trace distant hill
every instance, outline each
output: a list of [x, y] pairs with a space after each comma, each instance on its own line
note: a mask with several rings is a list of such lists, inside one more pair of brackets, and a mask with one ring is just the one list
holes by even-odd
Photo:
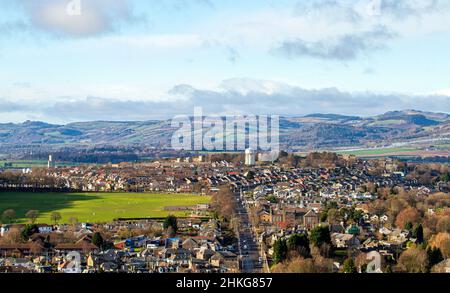
[[309, 118], [316, 118], [334, 120], [361, 120], [361, 118], [356, 116], [350, 116], [335, 114], [321, 114], [315, 113], [317, 114], [312, 114], [304, 116], [304, 117]]
[[[450, 138], [450, 115], [442, 113], [434, 113], [411, 110], [395, 111], [372, 117], [361, 117], [330, 114], [313, 114], [305, 116], [280, 118], [280, 138], [283, 148], [298, 149], [312, 149], [383, 145], [421, 140], [431, 140], [441, 138]], [[104, 121], [72, 123], [65, 125], [60, 125], [28, 121], [18, 124], [0, 124], [0, 148], [29, 145], [46, 146], [57, 146], [64, 147], [113, 145], [128, 146], [138, 145], [164, 148], [170, 146], [170, 141], [175, 129], [171, 127], [171, 122], [166, 121], [116, 122]]]

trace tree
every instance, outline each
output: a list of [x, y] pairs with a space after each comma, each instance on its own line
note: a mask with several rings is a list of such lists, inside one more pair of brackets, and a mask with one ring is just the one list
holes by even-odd
[[102, 248], [104, 244], [104, 240], [102, 236], [99, 232], [95, 232], [97, 233], [94, 233], [92, 239], [92, 243], [96, 246], [100, 248]]
[[429, 265], [430, 268], [444, 260], [443, 256], [439, 248], [433, 247], [434, 248], [428, 247], [427, 252], [428, 259]]
[[233, 217], [236, 209], [236, 198], [234, 194], [229, 187], [221, 187], [219, 191], [213, 194], [212, 199], [211, 197], [212, 206], [217, 213], [224, 219], [230, 222]]
[[411, 231], [413, 227], [413, 224], [411, 222], [407, 222], [403, 228], [406, 230]]
[[315, 271], [314, 263], [312, 259], [306, 259], [299, 257], [297, 257], [293, 259], [292, 260], [283, 262], [276, 265], [273, 270], [274, 273], [315, 273], [316, 269]]
[[420, 244], [424, 242], [424, 237], [423, 226], [420, 224], [416, 226], [413, 231], [413, 237], [417, 239], [417, 243], [419, 243]]
[[12, 209], [8, 209], [4, 211], [2, 215], [4, 219], [9, 220], [7, 221], [11, 224], [16, 217], [16, 212]]
[[273, 248], [274, 252], [273, 255], [273, 259], [275, 263], [279, 263], [285, 260], [287, 256], [288, 249], [286, 240], [284, 239], [280, 239], [276, 241], [275, 242]]
[[339, 223], [342, 219], [339, 210], [334, 208], [332, 208], [328, 210], [327, 215], [328, 223], [330, 224], [334, 224]]
[[329, 228], [328, 226], [318, 226], [314, 228], [313, 228], [311, 232], [310, 239], [311, 243], [320, 248], [323, 244], [331, 244], [331, 240]]
[[78, 219], [75, 217], [70, 217], [72, 218], [68, 218], [70, 219], [68, 220], [70, 224], [74, 226], [78, 223]]
[[354, 262], [353, 258], [349, 257], [351, 258], [346, 259], [343, 264], [343, 272], [346, 273], [357, 273], [357, 269]]
[[57, 224], [60, 219], [61, 221], [61, 217], [62, 218], [60, 213], [58, 212], [52, 212], [50, 217], [51, 219], [51, 221], [53, 221], [55, 225]]
[[3, 244], [16, 244], [21, 242], [21, 231], [17, 228], [12, 228], [2, 237], [0, 238], [0, 242]]
[[26, 225], [22, 231], [21, 232], [21, 238], [24, 240], [28, 240], [30, 236], [31, 236], [36, 233], [39, 233], [39, 229], [37, 225], [33, 224], [29, 225]]
[[410, 248], [403, 252], [400, 257], [398, 261], [397, 268], [400, 272], [409, 273], [426, 273], [428, 270], [428, 257], [426, 251], [421, 249], [414, 248]]
[[277, 200], [276, 196], [272, 195], [270, 196], [268, 196], [267, 199], [269, 202], [274, 204], [278, 203], [278, 198]]
[[299, 253], [302, 257], [306, 258], [310, 257], [310, 253], [309, 242], [308, 238], [306, 234], [293, 234], [287, 241], [287, 247], [289, 251], [295, 251]]
[[276, 265], [273, 270], [274, 273], [329, 273], [333, 272], [333, 262], [331, 259], [327, 259], [320, 256], [316, 257], [306, 259], [301, 257], [296, 257], [290, 260], [285, 261]]
[[326, 221], [327, 221], [328, 215], [327, 211], [322, 211], [320, 214], [320, 222], [322, 223]]
[[175, 235], [178, 229], [177, 224], [177, 219], [174, 215], [170, 215], [168, 216], [167, 216], [163, 224], [164, 229], [166, 230], [170, 228], [172, 229]]
[[168, 237], [172, 237], [176, 236], [176, 233], [174, 229], [170, 226], [166, 229], [166, 234]]
[[430, 246], [433, 247], [439, 248], [444, 258], [450, 258], [450, 234], [448, 233], [438, 233], [437, 235], [433, 236], [431, 240], [430, 241]]
[[355, 223], [359, 223], [360, 219], [364, 216], [364, 212], [360, 210], [355, 210], [354, 207], [351, 211], [350, 217]]
[[445, 216], [439, 218], [436, 224], [436, 228], [437, 232], [445, 232], [450, 233], [450, 216]]
[[38, 217], [39, 213], [39, 211], [37, 210], [29, 210], [25, 215], [26, 217], [30, 219], [30, 223], [33, 224], [35, 223]]
[[255, 176], [255, 172], [253, 171], [248, 171], [246, 175], [246, 179], [251, 180], [253, 180]]
[[414, 208], [410, 207], [403, 210], [398, 214], [395, 223], [398, 228], [405, 228], [408, 223], [418, 223], [420, 219], [420, 215], [418, 211]]

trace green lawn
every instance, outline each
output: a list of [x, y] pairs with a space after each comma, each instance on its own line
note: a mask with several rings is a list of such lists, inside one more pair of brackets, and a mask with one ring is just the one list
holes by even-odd
[[164, 211], [164, 206], [190, 206], [202, 203], [208, 203], [211, 198], [203, 196], [178, 194], [174, 195], [139, 193], [28, 193], [0, 192], [0, 213], [7, 209], [15, 209], [18, 218], [15, 222], [24, 223], [28, 221], [25, 217], [26, 212], [33, 209], [40, 211], [38, 223], [51, 223], [50, 214], [55, 211], [59, 212], [62, 217], [62, 222], [67, 223], [71, 217], [75, 217], [81, 222], [104, 222], [112, 220], [116, 218], [135, 218], [158, 217], [164, 217], [169, 214], [173, 214], [177, 216], [186, 216], [187, 212], [170, 212]]

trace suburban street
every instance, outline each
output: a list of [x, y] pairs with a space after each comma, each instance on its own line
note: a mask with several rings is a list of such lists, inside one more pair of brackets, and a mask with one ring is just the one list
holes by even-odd
[[254, 233], [252, 228], [251, 223], [248, 212], [245, 206], [245, 204], [241, 198], [239, 193], [237, 193], [237, 203], [236, 212], [238, 221], [237, 222], [237, 227], [239, 244], [239, 248], [241, 264], [241, 269], [243, 273], [261, 273], [262, 271], [261, 257], [258, 244]]

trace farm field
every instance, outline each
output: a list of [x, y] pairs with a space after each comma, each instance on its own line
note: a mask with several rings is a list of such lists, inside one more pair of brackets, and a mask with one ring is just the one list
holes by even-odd
[[440, 144], [436, 146], [438, 149], [446, 150], [450, 150], [450, 143], [448, 144]]
[[[0, 160], [0, 167], [13, 168], [40, 168], [47, 167], [48, 162], [45, 160]], [[82, 164], [74, 163], [60, 162], [56, 162], [58, 166], [77, 166]]]
[[12, 166], [10, 167], [21, 168], [42, 167], [48, 166], [47, 165], [47, 161], [41, 160], [1, 160], [0, 163], [0, 167], [4, 167], [8, 165], [9, 164]]
[[416, 149], [410, 148], [382, 148], [380, 149], [373, 149], [359, 150], [351, 151], [353, 150], [347, 151], [339, 151], [336, 153], [342, 154], [346, 154], [358, 156], [381, 156], [386, 155], [399, 154], [416, 151]]
[[116, 218], [141, 218], [164, 217], [170, 214], [178, 216], [185, 216], [189, 212], [179, 211], [174, 212], [165, 211], [163, 207], [170, 206], [190, 206], [203, 203], [209, 203], [210, 198], [204, 196], [181, 194], [161, 194], [139, 193], [48, 193], [14, 192], [0, 192], [0, 213], [7, 209], [14, 209], [18, 217], [15, 222], [21, 223], [25, 223], [29, 220], [24, 217], [28, 210], [38, 210], [39, 214], [38, 223], [51, 223], [50, 216], [52, 212], [59, 212], [62, 217], [61, 223], [67, 223], [70, 218], [74, 217], [80, 222], [103, 222], [110, 221]]
[[341, 151], [337, 153], [341, 154], [345, 154], [354, 155], [358, 157], [367, 158], [392, 157], [420, 157], [424, 158], [431, 157], [450, 157], [450, 151], [445, 149], [433, 150], [420, 149], [408, 148], [385, 148], [383, 149], [371, 149], [350, 151]]

